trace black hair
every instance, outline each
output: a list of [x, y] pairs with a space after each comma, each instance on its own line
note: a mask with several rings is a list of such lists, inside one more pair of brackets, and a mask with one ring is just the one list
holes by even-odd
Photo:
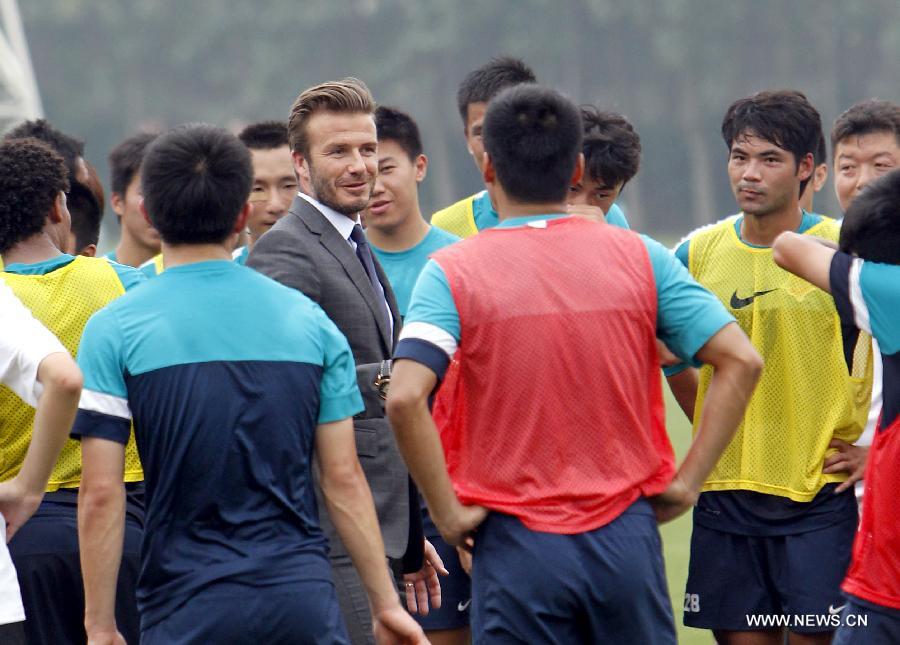
[[240, 211], [247, 201], [252, 186], [253, 172], [249, 150], [239, 139], [221, 128], [205, 124], [191, 124], [178, 127], [158, 137], [146, 152], [142, 166], [141, 177], [145, 208], [153, 225], [167, 244], [197, 244], [222, 242], [231, 234]]
[[484, 146], [496, 171], [497, 179], [508, 196], [523, 203], [545, 203], [565, 200], [582, 145], [582, 122], [577, 106], [554, 90], [530, 84], [514, 86], [503, 91], [489, 103], [484, 122]]
[[49, 213], [60, 193], [69, 189], [66, 165], [64, 159], [46, 144], [33, 138], [7, 139], [0, 143], [0, 253], [4, 253], [20, 242], [42, 231]]
[[43, 142], [60, 155], [64, 160], [67, 170], [67, 175], [70, 186], [75, 183], [78, 169], [76, 165], [77, 159], [84, 157], [84, 141], [66, 134], [57, 129], [44, 119], [24, 121], [4, 135], [5, 139], [33, 138]]
[[150, 144], [158, 137], [158, 133], [140, 132], [127, 138], [114, 147], [111, 151], [108, 158], [111, 174], [111, 193], [117, 194], [124, 198], [128, 187], [140, 171], [141, 165]]
[[467, 123], [468, 107], [472, 103], [488, 102], [502, 90], [508, 87], [526, 83], [536, 83], [536, 78], [534, 72], [522, 60], [511, 57], [499, 57], [491, 60], [484, 65], [470, 72], [461, 83], [457, 92], [457, 106], [465, 127]]
[[845, 214], [839, 238], [839, 246], [842, 251], [857, 255], [865, 260], [896, 265], [900, 265], [900, 168], [879, 178], [867, 186], [851, 203]]
[[[730, 151], [736, 138], [746, 134], [752, 134], [768, 141], [793, 154], [797, 168], [807, 154], [815, 154], [822, 136], [821, 118], [818, 112], [809, 102], [804, 94], [795, 90], [767, 90], [738, 100], [730, 105], [723, 120], [721, 129], [724, 140]], [[809, 179], [801, 181], [798, 193], [802, 193]]]
[[238, 134], [238, 138], [250, 149], [267, 150], [289, 145], [289, 141], [287, 123], [283, 121], [272, 120], [249, 124]]
[[76, 252], [91, 244], [97, 244], [99, 240], [100, 228], [102, 213], [101, 207], [92, 191], [83, 184], [76, 182], [71, 185], [71, 189], [67, 195], [67, 205], [71, 218], [71, 229], [75, 236]]
[[583, 144], [583, 152], [585, 159], [585, 174], [595, 181], [601, 181], [608, 186], [614, 186], [620, 183], [624, 186], [638, 173], [640, 163], [641, 145], [640, 138], [629, 121], [620, 114], [602, 111], [593, 106], [587, 105], [580, 108], [584, 131]]
[[883, 131], [892, 132], [900, 146], [900, 104], [876, 99], [870, 99], [854, 105], [844, 112], [835, 120], [832, 130], [831, 137], [833, 150], [839, 142], [850, 136], [858, 136]]
[[826, 140], [825, 139], [824, 133], [822, 133], [813, 156], [815, 166], [817, 167], [822, 164], [827, 164], [828, 160]]
[[396, 108], [384, 106], [377, 106], [375, 113], [375, 119], [378, 141], [391, 140], [397, 143], [406, 153], [412, 162], [423, 152], [423, 148], [418, 127], [414, 119], [408, 114]]

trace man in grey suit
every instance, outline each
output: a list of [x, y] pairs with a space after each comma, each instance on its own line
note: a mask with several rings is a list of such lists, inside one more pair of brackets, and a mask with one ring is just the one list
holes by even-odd
[[[401, 320], [390, 284], [371, 251], [359, 223], [358, 213], [367, 206], [377, 170], [377, 140], [373, 115], [375, 104], [366, 86], [354, 78], [309, 88], [300, 94], [292, 107], [288, 127], [294, 165], [302, 190], [293, 201], [289, 213], [256, 242], [246, 264], [289, 287], [297, 289], [319, 304], [348, 339], [357, 365], [357, 377], [367, 410], [353, 420], [358, 456], [373, 495], [387, 557], [396, 576], [401, 570], [401, 560], [417, 562], [404, 570], [415, 570], [422, 566], [422, 533], [416, 500], [411, 502], [412, 485], [383, 410], [383, 401], [374, 384], [379, 374], [386, 369], [399, 333]], [[320, 501], [320, 517], [331, 544], [332, 573], [345, 621], [353, 643], [374, 643], [369, 605], [360, 580]], [[426, 564], [423, 575], [437, 580]], [[407, 597], [417, 589], [407, 582]]]

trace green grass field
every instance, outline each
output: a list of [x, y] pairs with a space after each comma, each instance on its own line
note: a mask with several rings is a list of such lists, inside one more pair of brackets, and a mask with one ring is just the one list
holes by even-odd
[[[714, 641], [710, 632], [682, 626], [683, 597], [688, 568], [691, 528], [691, 517], [689, 513], [661, 528], [669, 589], [672, 600], [679, 645], [712, 645]], [[666, 416], [669, 435], [680, 462], [690, 442], [691, 432], [690, 424], [664, 384], [666, 399]]]

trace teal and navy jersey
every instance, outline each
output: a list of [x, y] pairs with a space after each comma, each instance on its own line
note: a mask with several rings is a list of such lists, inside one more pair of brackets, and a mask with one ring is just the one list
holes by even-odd
[[232, 257], [235, 262], [240, 265], [246, 265], [247, 260], [249, 255], [249, 245], [245, 245], [237, 248], [232, 252]]
[[[651, 261], [657, 296], [657, 335], [673, 352], [684, 360], [695, 364], [695, 355], [712, 336], [734, 319], [714, 296], [698, 284], [665, 247], [648, 237], [641, 235]], [[421, 273], [413, 291], [411, 302], [395, 357], [411, 359], [430, 367], [441, 379], [460, 342], [460, 327], [459, 316], [447, 278], [442, 268], [433, 260], [429, 260]], [[541, 220], [561, 218], [566, 215], [546, 215], [530, 217], [511, 218], [501, 223], [499, 227], [523, 226]], [[502, 275], [498, 283], [498, 288], [502, 288]]]
[[417, 244], [407, 250], [396, 252], [384, 251], [371, 244], [371, 246], [387, 276], [396, 297], [401, 316], [406, 316], [413, 288], [420, 272], [427, 262], [431, 253], [460, 240], [457, 236], [436, 227], [430, 227], [429, 233]]
[[85, 328], [78, 360], [84, 375], [84, 391], [72, 436], [101, 438], [125, 444], [132, 420], [146, 479], [147, 515], [138, 598], [145, 629], [190, 599], [192, 594], [222, 580], [251, 587], [297, 582], [321, 572], [328, 545], [319, 525], [312, 475], [313, 446], [317, 424], [346, 419], [363, 410], [352, 354], [345, 338], [317, 305], [303, 295], [235, 262], [218, 260], [175, 266], [96, 313]]
[[[73, 255], [62, 254], [53, 258], [35, 263], [16, 263], [3, 267], [6, 272], [22, 275], [44, 275], [67, 265], [76, 259]], [[114, 269], [125, 291], [129, 290], [145, 281], [144, 275], [135, 268], [110, 261], [110, 266]]]

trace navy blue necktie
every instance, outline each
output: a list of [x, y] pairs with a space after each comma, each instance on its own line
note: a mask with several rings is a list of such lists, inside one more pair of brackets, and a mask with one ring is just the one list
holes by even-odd
[[372, 252], [362, 228], [359, 224], [355, 224], [350, 235], [350, 239], [356, 244], [356, 255], [363, 267], [367, 275], [372, 286], [376, 301], [379, 303], [382, 317], [385, 324], [389, 324], [390, 319], [386, 302], [385, 294], [376, 272]]

